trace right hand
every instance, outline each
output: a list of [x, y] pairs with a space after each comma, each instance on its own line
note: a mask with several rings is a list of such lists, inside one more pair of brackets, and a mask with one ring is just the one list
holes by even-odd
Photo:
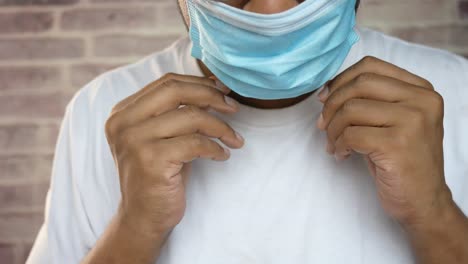
[[240, 148], [243, 144], [243, 140], [229, 125], [207, 112], [208, 108], [225, 113], [233, 113], [239, 110], [237, 102], [224, 95], [231, 91], [214, 79], [173, 74], [168, 74], [123, 100], [114, 107], [106, 125], [106, 136], [118, 170], [122, 195], [118, 215], [121, 220], [139, 233], [145, 235], [156, 235], [167, 234], [181, 221], [185, 210], [185, 187], [190, 169], [191, 161], [197, 158], [206, 158], [218, 161], [226, 161], [230, 155], [229, 150], [209, 138], [217, 138], [227, 146], [233, 148]]

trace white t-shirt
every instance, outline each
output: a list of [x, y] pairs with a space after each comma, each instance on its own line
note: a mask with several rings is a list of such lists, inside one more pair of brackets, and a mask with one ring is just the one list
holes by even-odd
[[[213, 113], [228, 123], [245, 137], [245, 147], [232, 151], [231, 157], [226, 163], [200, 159], [193, 162], [193, 169], [187, 192], [187, 208], [183, 220], [173, 231], [161, 252], [158, 264], [198, 264], [293, 263], [323, 263], [398, 264], [415, 263], [415, 259], [403, 231], [398, 224], [387, 216], [380, 206], [373, 182], [362, 158], [356, 155], [346, 161], [339, 163], [326, 153], [326, 135], [314, 126], [323, 105], [313, 95], [298, 104], [283, 109], [263, 110], [241, 105], [239, 113], [232, 115]], [[202, 76], [196, 60], [190, 56], [190, 40], [183, 38], [164, 51], [156, 53], [134, 64], [117, 69], [100, 76], [78, 92], [68, 106], [57, 145], [46, 211], [46, 219], [27, 264], [49, 264], [78, 263], [89, 251], [104, 231], [115, 212], [121, 197], [118, 176], [104, 133], [104, 126], [112, 107], [118, 102], [168, 72]], [[340, 72], [367, 55], [372, 55], [406, 69], [430, 81], [445, 100], [445, 135], [444, 146], [446, 179], [456, 201], [466, 214], [468, 207], [468, 61], [448, 52], [413, 44], [374, 31], [360, 28], [361, 39], [351, 50]]]

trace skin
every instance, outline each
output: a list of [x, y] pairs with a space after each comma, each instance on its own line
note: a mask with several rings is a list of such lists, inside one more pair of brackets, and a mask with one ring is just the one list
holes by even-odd
[[[428, 81], [393, 65], [371, 57], [366, 57], [330, 81], [319, 95], [324, 106], [317, 124], [329, 137], [327, 151], [339, 160], [345, 159], [354, 152], [366, 158], [370, 173], [375, 181], [381, 203], [386, 212], [400, 223], [405, 231], [421, 264], [444, 263], [468, 263], [468, 220], [453, 200], [444, 178], [443, 151], [443, 100]], [[212, 78], [167, 74], [117, 104], [114, 108], [106, 124], [106, 134], [119, 174], [122, 196], [118, 211], [104, 233], [82, 263], [154, 263], [169, 233], [182, 220], [185, 209], [185, 187], [190, 174], [191, 163], [194, 159], [203, 158], [221, 162], [229, 158], [229, 148], [241, 148], [245, 141], [227, 124], [206, 112], [208, 108], [225, 113], [235, 113], [238, 109], [238, 102], [255, 107], [268, 109], [286, 107], [297, 103], [308, 97], [310, 93], [296, 98], [280, 100], [260, 100], [242, 97]], [[293, 0], [227, 0], [227, 4], [253, 12], [268, 14], [284, 11], [299, 4]], [[185, 22], [189, 23], [184, 0], [178, 0]], [[212, 76], [208, 69], [199, 61], [205, 76]], [[215, 143], [211, 138], [219, 138], [225, 146]]]
[[326, 132], [328, 137], [327, 151], [339, 160], [346, 159], [352, 152], [360, 154], [366, 159], [370, 173], [375, 181], [381, 204], [387, 213], [401, 224], [406, 232], [420, 263], [428, 264], [443, 263], [468, 263], [468, 220], [452, 199], [452, 195], [445, 181], [443, 158], [443, 126], [444, 104], [442, 98], [428, 81], [391, 64], [372, 57], [367, 57], [335, 77], [319, 95], [324, 105], [322, 113], [317, 122], [318, 127]]

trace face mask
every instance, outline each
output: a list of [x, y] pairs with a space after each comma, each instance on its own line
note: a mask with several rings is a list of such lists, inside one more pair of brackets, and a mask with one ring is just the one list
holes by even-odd
[[193, 43], [192, 56], [202, 61], [218, 79], [231, 89], [242, 96], [266, 100], [292, 98], [316, 90], [322, 86], [336, 74], [354, 43], [358, 42], [358, 36], [354, 30], [355, 20], [355, 0], [307, 0], [297, 6], [282, 13], [266, 15], [245, 11], [214, 0], [187, 0], [190, 18], [190, 36]]

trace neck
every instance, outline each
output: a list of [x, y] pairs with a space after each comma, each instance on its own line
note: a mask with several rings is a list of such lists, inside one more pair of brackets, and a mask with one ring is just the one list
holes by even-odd
[[[310, 96], [313, 92], [302, 95], [298, 97], [285, 99], [269, 100], [263, 100], [252, 98], [244, 97], [232, 91], [227, 95], [236, 100], [241, 104], [257, 108], [266, 109], [275, 109], [282, 108], [294, 105], [302, 101]], [[201, 61], [197, 60], [198, 63], [203, 73], [206, 77], [213, 76], [211, 72]]]

